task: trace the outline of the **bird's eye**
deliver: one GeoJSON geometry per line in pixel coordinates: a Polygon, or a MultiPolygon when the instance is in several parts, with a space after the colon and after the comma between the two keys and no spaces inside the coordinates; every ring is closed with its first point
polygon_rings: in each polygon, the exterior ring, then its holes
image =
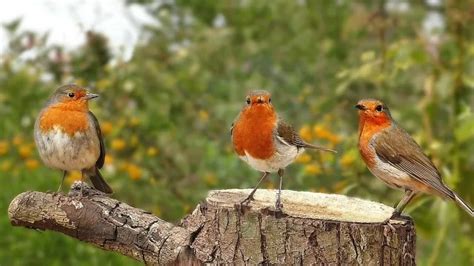
{"type": "Polygon", "coordinates": [[[251,102],[250,98],[247,98],[246,101],[247,104],[250,104],[251,102]]]}
{"type": "Polygon", "coordinates": [[[268,101],[270,104],[272,100],[270,97],[268,101]]]}
{"type": "Polygon", "coordinates": [[[383,106],[381,105],[377,105],[375,109],[377,110],[375,111],[381,112],[383,110],[383,106]]]}
{"type": "Polygon", "coordinates": [[[70,92],[66,95],[68,95],[68,97],[72,98],[76,95],[72,92],[70,92]]]}

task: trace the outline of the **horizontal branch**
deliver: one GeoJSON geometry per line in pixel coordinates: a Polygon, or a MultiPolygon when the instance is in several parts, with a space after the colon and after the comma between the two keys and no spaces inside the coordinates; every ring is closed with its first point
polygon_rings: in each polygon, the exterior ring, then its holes
{"type": "Polygon", "coordinates": [[[117,252],[148,264],[168,264],[180,261],[187,261],[192,262],[194,259],[189,247],[191,240],[191,233],[185,229],[164,221],[148,212],[135,208],[111,198],[79,182],[75,182],[68,196],[57,193],[46,193],[30,191],[20,194],[11,202],[8,212],[12,225],[44,230],[50,230],[57,231],[104,249],[117,252]],[[84,196],[81,196],[81,189],[84,196]]]}

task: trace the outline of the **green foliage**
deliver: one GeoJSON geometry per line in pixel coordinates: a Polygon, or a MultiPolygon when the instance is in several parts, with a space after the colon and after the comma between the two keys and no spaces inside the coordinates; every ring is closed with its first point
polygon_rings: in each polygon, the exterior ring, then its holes
{"type": "MultiPolygon", "coordinates": [[[[259,175],[236,158],[230,143],[229,126],[243,105],[246,91],[260,87],[272,91],[274,104],[282,116],[292,123],[306,140],[338,149],[337,155],[307,152],[288,168],[284,188],[345,194],[378,201],[392,205],[401,198],[401,193],[388,188],[369,173],[359,158],[357,147],[357,116],[353,106],[360,98],[380,98],[387,102],[398,122],[412,134],[439,167],[445,181],[469,202],[474,203],[473,175],[474,129],[473,97],[474,81],[474,38],[473,19],[465,5],[468,1],[448,1],[441,11],[447,25],[435,43],[423,32],[421,24],[431,8],[420,4],[411,4],[407,11],[382,10],[381,5],[356,3],[349,1],[180,1],[159,5],[144,1],[128,1],[146,6],[161,26],[148,25],[143,29],[145,38],[138,44],[130,61],[112,60],[107,39],[99,33],[89,31],[86,42],[78,51],[70,52],[61,47],[45,46],[46,36],[18,31],[19,20],[7,25],[10,47],[0,62],[0,176],[1,188],[0,213],[6,213],[7,205],[16,194],[26,190],[54,190],[59,185],[60,173],[42,166],[36,153],[32,137],[34,120],[46,98],[59,85],[71,81],[93,87],[101,96],[91,107],[101,122],[108,153],[103,174],[116,192],[115,197],[132,205],[149,210],[165,219],[176,221],[191,211],[210,189],[254,186],[259,175]],[[32,59],[24,59],[24,54],[33,51],[38,55],[32,59]]],[[[452,202],[425,196],[416,200],[407,210],[415,218],[418,235],[418,262],[423,265],[474,265],[474,222],[452,202]]],[[[39,233],[9,226],[7,216],[0,216],[0,247],[0,264],[35,264],[129,264],[130,260],[95,249],[54,233],[39,233]]],[[[275,178],[265,183],[263,187],[272,188],[277,183],[275,178]]],[[[77,172],[68,176],[68,183],[79,177],[77,172]]]]}

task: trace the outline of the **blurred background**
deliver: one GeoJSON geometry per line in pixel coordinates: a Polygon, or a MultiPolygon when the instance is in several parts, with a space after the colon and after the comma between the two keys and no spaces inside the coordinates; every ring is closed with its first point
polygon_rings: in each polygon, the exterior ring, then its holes
{"type": "MultiPolygon", "coordinates": [[[[33,141],[33,125],[38,112],[54,89],[63,84],[72,82],[90,87],[102,96],[90,106],[101,123],[107,147],[106,163],[102,173],[115,192],[114,197],[131,205],[148,210],[166,220],[175,222],[191,211],[210,189],[251,188],[261,176],[233,155],[228,128],[245,102],[246,91],[260,87],[272,92],[274,105],[283,117],[290,121],[305,140],[337,149],[339,154],[307,152],[288,168],[284,185],[286,189],[344,194],[394,205],[402,196],[402,192],[389,189],[368,172],[357,152],[357,114],[353,106],[361,98],[380,98],[388,104],[396,120],[413,135],[439,168],[446,183],[474,205],[474,39],[474,3],[468,0],[370,1],[283,1],[190,1],[180,0],[78,1],[18,0],[0,5],[0,182],[0,265],[130,265],[138,263],[119,255],[102,251],[59,234],[10,227],[7,215],[8,203],[18,194],[26,190],[55,191],[60,183],[61,172],[43,167],[33,141]]],[[[417,237],[417,260],[420,265],[474,265],[474,220],[454,204],[434,197],[421,196],[408,206],[407,211],[416,221],[417,237]]],[[[275,188],[277,181],[273,175],[262,187],[275,188]]],[[[81,173],[71,173],[67,179],[68,184],[79,178],[81,173]]]]}

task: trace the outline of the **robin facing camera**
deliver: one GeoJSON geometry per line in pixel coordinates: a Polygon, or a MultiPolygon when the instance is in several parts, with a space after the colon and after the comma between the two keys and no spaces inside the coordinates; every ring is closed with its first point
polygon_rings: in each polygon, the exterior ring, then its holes
{"type": "Polygon", "coordinates": [[[41,158],[46,166],[63,171],[62,181],[58,191],[60,191],[68,171],[77,170],[81,171],[83,177],[89,177],[94,187],[102,192],[110,194],[112,190],[102,177],[99,171],[104,164],[105,152],[105,148],[100,127],[97,119],[92,112],[89,111],[88,104],[89,100],[98,97],[98,95],[90,93],[84,88],[76,85],[66,85],[58,88],[49,99],[36,120],[34,131],[35,142],[41,158]]]}
{"type": "Polygon", "coordinates": [[[253,168],[263,173],[262,177],[248,197],[241,203],[243,204],[253,200],[253,196],[259,185],[266,177],[270,173],[277,172],[280,178],[279,188],[275,205],[277,211],[281,210],[281,203],[280,198],[284,169],[296,159],[306,148],[335,152],[335,151],[310,144],[303,141],[296,131],[291,126],[280,119],[271,102],[271,96],[269,92],[262,90],[257,90],[249,93],[246,99],[246,104],[233,124],[231,130],[232,141],[234,149],[241,159],[247,163],[253,168]]]}

